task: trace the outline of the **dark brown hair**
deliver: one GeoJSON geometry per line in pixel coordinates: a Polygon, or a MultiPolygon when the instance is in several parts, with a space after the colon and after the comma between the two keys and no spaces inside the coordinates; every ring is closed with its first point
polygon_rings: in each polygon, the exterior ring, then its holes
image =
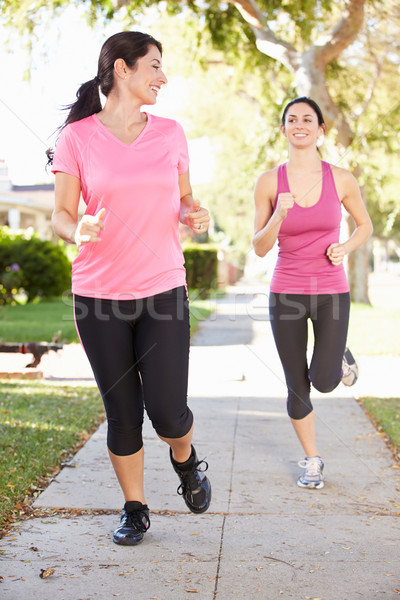
{"type": "MultiPolygon", "coordinates": [[[[125,31],[113,35],[104,42],[99,55],[97,75],[92,79],[82,84],[76,94],[76,101],[64,108],[70,112],[60,130],[68,124],[85,118],[102,110],[99,88],[104,96],[108,96],[114,85],[114,62],[121,57],[129,67],[133,69],[138,59],[146,55],[150,46],[155,45],[162,55],[162,44],[148,34],[135,31],[125,31]]],[[[46,153],[48,157],[48,164],[52,163],[54,151],[50,148],[46,153]]]]}
{"type": "Polygon", "coordinates": [[[285,125],[285,121],[287,112],[290,107],[295,104],[300,103],[305,103],[309,105],[313,109],[317,116],[318,120],[318,124],[321,126],[325,126],[324,118],[322,112],[320,108],[316,102],[310,98],[304,96],[302,97],[298,97],[289,102],[284,109],[281,121],[282,125],[285,125]]]}

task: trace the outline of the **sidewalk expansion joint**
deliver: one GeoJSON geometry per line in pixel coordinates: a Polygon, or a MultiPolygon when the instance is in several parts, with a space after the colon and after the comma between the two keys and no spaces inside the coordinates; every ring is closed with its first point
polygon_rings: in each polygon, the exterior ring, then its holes
{"type": "MultiPolygon", "coordinates": [[[[67,519],[74,517],[96,515],[120,515],[120,509],[73,508],[69,507],[39,507],[37,508],[32,508],[23,516],[19,517],[22,521],[30,519],[55,517],[59,516],[67,519]]],[[[280,516],[284,517],[289,516],[285,513],[276,511],[229,511],[209,511],[195,516],[208,517],[222,517],[220,553],[222,549],[223,536],[226,519],[230,517],[246,517],[257,516],[272,517],[280,516]]],[[[363,509],[358,511],[340,512],[340,516],[346,516],[361,517],[367,515],[371,517],[399,517],[399,511],[388,510],[363,507],[363,509]]],[[[184,510],[150,510],[151,514],[160,516],[171,517],[185,515],[189,517],[193,514],[184,510]]],[[[312,516],[319,515],[321,511],[307,511],[307,516],[312,516]]],[[[331,514],[339,514],[335,512],[331,514]]]]}
{"type": "Polygon", "coordinates": [[[220,571],[225,528],[226,518],[230,514],[231,499],[232,495],[233,483],[233,474],[234,468],[236,440],[240,407],[240,398],[238,398],[237,402],[235,420],[233,432],[233,436],[232,451],[231,460],[230,479],[228,497],[228,512],[223,513],[223,519],[221,529],[220,543],[218,553],[216,574],[215,577],[215,582],[213,596],[213,600],[216,600],[218,592],[218,584],[220,576],[220,571]]]}

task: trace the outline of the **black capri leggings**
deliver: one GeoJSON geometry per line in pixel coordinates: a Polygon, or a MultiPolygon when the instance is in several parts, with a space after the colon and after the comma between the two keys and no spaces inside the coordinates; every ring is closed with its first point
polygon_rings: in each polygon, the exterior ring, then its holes
{"type": "Polygon", "coordinates": [[[310,381],[318,391],[326,393],[334,390],[341,380],[342,370],[342,360],[346,344],[350,306],[350,293],[312,295],[282,294],[270,292],[270,320],[277,349],[283,368],[288,389],[287,408],[289,416],[294,419],[301,419],[307,416],[313,409],[310,399],[310,381]],[[307,362],[308,320],[311,320],[314,332],[314,346],[310,366],[307,362]]]}
{"type": "Polygon", "coordinates": [[[182,286],[144,299],[130,300],[112,300],[74,296],[75,321],[78,333],[89,360],[106,409],[108,428],[107,445],[115,455],[130,455],[140,450],[143,444],[142,431],[144,407],[158,435],[163,437],[180,438],[188,433],[193,423],[193,415],[187,405],[188,364],[190,340],[189,311],[186,288],[182,286]]]}

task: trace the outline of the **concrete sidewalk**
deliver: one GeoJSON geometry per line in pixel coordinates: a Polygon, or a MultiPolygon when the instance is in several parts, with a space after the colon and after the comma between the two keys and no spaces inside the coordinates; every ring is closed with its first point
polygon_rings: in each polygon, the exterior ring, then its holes
{"type": "MultiPolygon", "coordinates": [[[[370,361],[361,358],[361,379],[352,389],[341,386],[329,395],[313,394],[319,445],[325,462],[326,484],[321,491],[303,490],[296,486],[302,452],[286,413],[283,376],[266,319],[266,293],[261,285],[234,286],[226,297],[216,303],[216,311],[202,326],[192,340],[189,401],[196,418],[195,443],[200,458],[207,456],[214,497],[209,512],[199,516],[189,513],[181,497],[175,493],[179,482],[169,462],[167,449],[145,421],[145,477],[147,500],[151,510],[151,528],[140,546],[128,548],[114,545],[110,535],[118,522],[123,500],[105,450],[106,426],[102,426],[36,500],[34,517],[15,525],[10,533],[0,541],[0,596],[5,600],[110,600],[115,597],[136,600],[247,600],[251,598],[310,600],[394,599],[400,597],[400,471],[391,454],[353,397],[378,390],[370,361]],[[41,569],[55,569],[48,578],[40,578],[41,569]]],[[[77,376],[77,371],[70,373],[49,363],[47,376],[59,379],[77,376]]],[[[88,378],[86,359],[76,346],[79,377],[88,378]]],[[[400,371],[400,361],[375,363],[373,368],[400,371]]],[[[398,395],[393,383],[384,392],[398,395]]]]}

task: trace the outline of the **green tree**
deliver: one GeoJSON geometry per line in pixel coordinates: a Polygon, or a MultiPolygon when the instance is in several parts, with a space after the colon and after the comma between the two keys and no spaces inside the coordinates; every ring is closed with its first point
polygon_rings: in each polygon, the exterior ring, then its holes
{"type": "MultiPolygon", "coordinates": [[[[176,16],[184,14],[191,25],[193,53],[197,60],[207,62],[203,39],[208,36],[216,49],[223,51],[223,61],[244,66],[241,74],[253,70],[264,74],[264,86],[260,82],[255,97],[263,108],[262,93],[269,99],[275,91],[273,104],[281,106],[286,100],[296,95],[312,96],[323,110],[332,144],[327,143],[331,160],[353,170],[360,182],[365,199],[377,209],[376,190],[371,189],[372,175],[377,163],[382,163],[387,152],[398,153],[400,121],[399,105],[393,82],[398,81],[399,71],[400,8],[395,0],[279,0],[233,0],[223,3],[216,0],[166,0],[90,0],[84,4],[90,19],[111,19],[124,13],[128,20],[154,6],[166,7],[167,12],[176,16]]],[[[37,0],[34,4],[29,0],[3,0],[0,10],[4,18],[34,39],[35,27],[43,19],[73,2],[69,0],[37,0]]],[[[368,247],[364,246],[351,255],[350,279],[353,301],[368,302],[368,247]]],[[[384,201],[380,200],[381,215],[391,214],[394,227],[397,217],[398,198],[390,196],[394,178],[390,182],[375,172],[375,178],[388,194],[384,201]]],[[[270,121],[271,126],[278,125],[278,112],[270,121]]]]}

